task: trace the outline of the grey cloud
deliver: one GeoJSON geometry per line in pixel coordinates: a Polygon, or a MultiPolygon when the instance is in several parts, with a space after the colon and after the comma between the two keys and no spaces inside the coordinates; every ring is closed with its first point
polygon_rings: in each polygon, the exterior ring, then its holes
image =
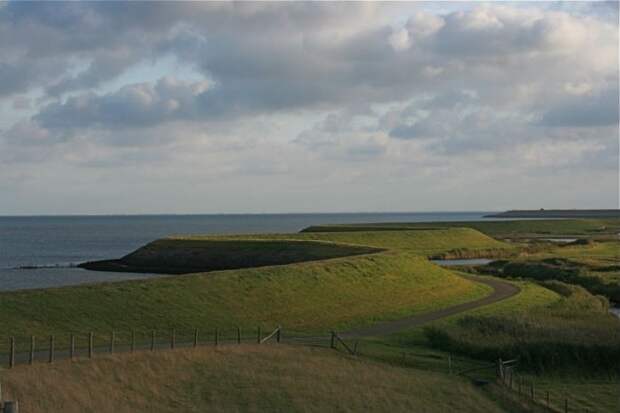
{"type": "Polygon", "coordinates": [[[201,104],[200,96],[205,93],[206,84],[202,82],[186,83],[169,77],[162,79],[153,85],[147,83],[128,85],[115,92],[104,95],[99,95],[92,93],[82,94],[68,99],[63,103],[52,103],[43,108],[33,119],[45,128],[60,130],[92,127],[110,129],[149,127],[172,120],[191,119],[200,115],[204,115],[209,108],[201,104]]]}
{"type": "Polygon", "coordinates": [[[560,127],[590,127],[599,126],[618,125],[619,121],[619,92],[617,87],[592,96],[573,97],[544,113],[539,124],[543,126],[560,127]]]}

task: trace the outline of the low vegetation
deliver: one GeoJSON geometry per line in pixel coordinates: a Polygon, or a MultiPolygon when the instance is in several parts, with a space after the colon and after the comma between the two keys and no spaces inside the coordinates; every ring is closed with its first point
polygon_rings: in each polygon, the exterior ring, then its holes
{"type": "Polygon", "coordinates": [[[571,371],[579,370],[599,373],[620,374],[620,321],[608,313],[608,304],[605,298],[591,295],[583,288],[555,281],[542,284],[562,298],[545,306],[527,310],[521,309],[511,314],[470,315],[459,318],[454,325],[428,328],[426,333],[430,343],[438,348],[488,360],[519,358],[521,365],[539,372],[564,370],[571,371]]]}
{"type": "Polygon", "coordinates": [[[51,365],[23,366],[3,373],[3,390],[6,398],[19,400],[23,413],[48,411],[79,412],[150,412],[209,411],[243,412],[272,411],[300,412],[319,411],[356,412],[362,411],[385,412],[430,412],[461,411],[486,413],[512,411],[499,406],[479,388],[462,378],[428,371],[401,368],[360,358],[344,357],[331,350],[283,346],[265,345],[261,346],[226,346],[220,347],[108,356],[91,361],[61,362],[51,365]]]}
{"type": "Polygon", "coordinates": [[[560,246],[544,252],[533,254],[529,254],[518,259],[496,261],[486,266],[478,268],[478,272],[503,277],[524,278],[541,281],[557,280],[568,283],[582,286],[594,294],[603,295],[614,302],[620,302],[620,243],[616,241],[609,241],[605,242],[592,242],[581,245],[560,246]]]}

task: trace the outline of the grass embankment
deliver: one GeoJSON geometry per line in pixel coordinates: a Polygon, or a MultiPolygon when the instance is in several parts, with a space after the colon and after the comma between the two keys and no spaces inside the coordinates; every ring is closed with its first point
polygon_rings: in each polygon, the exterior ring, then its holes
{"type": "Polygon", "coordinates": [[[229,239],[225,237],[216,237],[212,239],[195,240],[187,239],[163,239],[152,242],[118,260],[110,260],[85,263],[80,266],[90,269],[97,270],[178,274],[279,265],[367,254],[382,251],[379,249],[365,246],[341,244],[315,241],[263,239],[229,239]]]}
{"type": "Polygon", "coordinates": [[[343,225],[327,225],[311,226],[302,231],[307,232],[378,231],[395,230],[408,230],[441,229],[459,227],[471,228],[496,238],[529,238],[561,236],[596,237],[614,237],[620,230],[620,219],[551,219],[547,220],[522,220],[488,221],[434,222],[408,223],[347,224],[343,225]]]}
{"type": "Polygon", "coordinates": [[[226,329],[238,325],[247,330],[261,324],[265,330],[280,324],[288,330],[313,331],[368,325],[378,320],[399,318],[480,298],[488,293],[488,288],[462,278],[447,270],[434,265],[411,252],[391,251],[376,254],[286,265],[205,273],[154,279],[53,289],[0,293],[0,331],[5,336],[20,336],[25,348],[29,342],[28,335],[46,336],[54,333],[58,340],[71,332],[84,334],[93,331],[108,335],[111,330],[128,333],[131,329],[150,334],[152,328],[159,331],[173,329],[189,331],[197,327],[204,331],[216,328],[226,329]]]}
{"type": "Polygon", "coordinates": [[[427,371],[401,368],[358,358],[343,357],[334,351],[286,346],[225,346],[216,348],[129,354],[99,358],[92,361],[62,362],[51,365],[24,366],[3,373],[3,388],[5,399],[18,399],[23,412],[59,411],[68,412],[136,412],[225,411],[229,412],[266,411],[412,412],[443,412],[447,411],[492,412],[507,411],[488,398],[481,390],[462,378],[427,371]]]}
{"type": "Polygon", "coordinates": [[[506,255],[514,252],[515,248],[509,244],[499,241],[470,228],[447,228],[432,230],[358,231],[332,232],[305,232],[294,234],[275,234],[231,236],[197,236],[172,238],[176,240],[201,241],[234,240],[246,240],[250,239],[261,240],[309,240],[379,248],[394,250],[405,250],[423,256],[442,256],[461,253],[482,256],[495,253],[506,255]]]}

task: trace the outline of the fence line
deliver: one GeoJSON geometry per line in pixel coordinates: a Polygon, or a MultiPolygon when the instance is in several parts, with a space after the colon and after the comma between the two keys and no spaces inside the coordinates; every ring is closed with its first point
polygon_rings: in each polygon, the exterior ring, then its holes
{"type": "MultiPolygon", "coordinates": [[[[82,335],[71,333],[64,335],[51,335],[45,340],[38,340],[36,336],[31,336],[20,340],[16,336],[9,337],[8,350],[3,358],[0,352],[0,366],[4,365],[9,368],[13,368],[19,364],[32,364],[36,362],[54,363],[57,359],[73,359],[80,357],[91,359],[97,354],[132,353],[139,350],[154,351],[164,349],[174,350],[179,347],[183,348],[224,344],[240,344],[253,342],[247,334],[243,335],[241,328],[237,327],[228,331],[216,328],[204,333],[204,340],[200,340],[201,334],[198,328],[192,329],[191,333],[173,328],[165,332],[153,330],[148,334],[142,333],[140,338],[135,329],[125,334],[119,335],[117,330],[113,330],[106,334],[96,334],[92,332],[82,335]],[[59,342],[58,338],[63,339],[59,342]]],[[[283,328],[279,326],[263,338],[260,325],[257,329],[254,343],[261,344],[271,341],[280,343],[283,336],[283,328]]],[[[305,336],[298,336],[297,340],[302,344],[305,336]]],[[[327,336],[323,345],[327,348],[327,336]]]]}
{"type": "Polygon", "coordinates": [[[570,403],[570,399],[565,394],[558,397],[553,397],[554,400],[559,402],[559,407],[551,403],[553,395],[546,389],[540,398],[541,392],[536,390],[535,382],[531,379],[527,380],[519,375],[515,375],[515,369],[518,363],[518,359],[503,361],[499,359],[497,364],[498,368],[498,382],[504,389],[512,394],[517,396],[520,400],[524,400],[548,411],[553,412],[569,413],[578,411],[588,413],[588,409],[583,410],[578,410],[574,405],[570,403]]]}
{"type": "MultiPolygon", "coordinates": [[[[67,334],[66,348],[58,345],[57,338],[62,336],[49,335],[47,346],[37,344],[46,342],[31,335],[27,340],[27,351],[19,351],[19,341],[13,336],[9,338],[8,359],[6,363],[10,369],[19,364],[32,364],[37,361],[51,363],[61,359],[74,359],[81,356],[91,359],[97,354],[132,353],[138,350],[147,351],[155,351],[159,349],[194,348],[211,344],[217,347],[220,343],[233,344],[252,343],[263,344],[269,341],[280,343],[283,337],[283,328],[279,326],[266,336],[261,335],[261,326],[257,326],[255,339],[242,334],[241,328],[235,327],[232,334],[222,335],[222,331],[216,328],[211,330],[212,340],[208,338],[211,334],[205,334],[205,340],[200,341],[201,333],[197,327],[188,334],[177,334],[185,331],[172,328],[165,334],[152,329],[149,339],[146,333],[142,333],[144,340],[139,340],[135,330],[130,330],[128,342],[119,341],[118,331],[111,331],[107,336],[107,344],[103,339],[96,342],[96,338],[103,338],[101,334],[96,336],[94,332],[89,332],[86,337],[87,345],[79,348],[79,336],[74,333],[67,334]]],[[[506,360],[498,359],[497,363],[473,367],[458,372],[455,374],[476,380],[468,374],[485,370],[495,370],[497,382],[506,391],[522,400],[553,412],[568,413],[577,411],[566,395],[559,396],[551,394],[548,390],[537,389],[533,380],[526,380],[515,372],[519,363],[518,359],[506,360]]],[[[339,343],[349,355],[359,355],[357,340],[352,347],[333,330],[329,336],[315,336],[289,335],[285,338],[289,344],[318,345],[337,350],[339,343]]],[[[3,406],[0,394],[0,412],[17,413],[18,404],[5,401],[3,406]]],[[[454,373],[451,353],[446,359],[449,373],[454,373]]],[[[403,364],[406,360],[406,353],[402,352],[403,364]]]]}

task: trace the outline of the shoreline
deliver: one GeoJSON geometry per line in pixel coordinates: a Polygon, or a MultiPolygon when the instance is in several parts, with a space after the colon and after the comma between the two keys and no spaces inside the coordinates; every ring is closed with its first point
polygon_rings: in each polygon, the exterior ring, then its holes
{"type": "Polygon", "coordinates": [[[580,219],[589,218],[593,219],[600,218],[613,218],[620,219],[620,209],[589,209],[579,210],[575,209],[571,210],[565,210],[553,209],[549,210],[542,209],[538,210],[511,210],[499,213],[485,215],[484,218],[565,218],[569,219],[580,218],[580,219]]]}

